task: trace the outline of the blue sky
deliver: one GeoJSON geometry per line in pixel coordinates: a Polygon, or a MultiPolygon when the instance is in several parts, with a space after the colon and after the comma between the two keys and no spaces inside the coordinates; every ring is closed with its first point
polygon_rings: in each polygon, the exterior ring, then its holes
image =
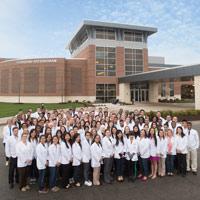
{"type": "Polygon", "coordinates": [[[151,36],[148,41],[149,51],[149,55],[165,56],[166,63],[191,64],[200,62],[200,0],[0,0],[0,57],[13,57],[17,58],[42,57],[70,57],[69,52],[65,48],[72,35],[77,29],[81,22],[85,19],[114,22],[157,27],[159,32],[151,36]]]}

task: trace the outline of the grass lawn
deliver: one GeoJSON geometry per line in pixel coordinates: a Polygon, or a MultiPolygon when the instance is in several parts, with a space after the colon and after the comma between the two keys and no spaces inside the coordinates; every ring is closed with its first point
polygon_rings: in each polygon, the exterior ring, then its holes
{"type": "MultiPolygon", "coordinates": [[[[12,116],[16,115],[19,111],[28,111],[26,110],[31,109],[35,112],[38,107],[41,107],[41,104],[33,103],[24,103],[20,104],[16,103],[4,103],[0,102],[0,118],[5,117],[12,116]]],[[[45,108],[49,109],[48,110],[59,109],[70,108],[83,107],[86,105],[82,103],[65,103],[61,104],[57,103],[46,103],[48,104],[44,104],[45,108]]]]}

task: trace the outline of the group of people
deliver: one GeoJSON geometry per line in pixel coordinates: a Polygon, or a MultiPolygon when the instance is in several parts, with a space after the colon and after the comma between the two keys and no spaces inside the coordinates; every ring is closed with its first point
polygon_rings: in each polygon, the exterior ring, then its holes
{"type": "Polygon", "coordinates": [[[186,120],[179,122],[177,117],[168,115],[165,119],[161,116],[161,112],[157,112],[151,120],[144,110],[125,111],[121,110],[117,112],[111,111],[107,108],[86,108],[62,110],[54,110],[50,112],[43,107],[34,112],[30,108],[27,113],[20,112],[16,117],[9,120],[3,130],[6,160],[9,170],[8,176],[10,188],[14,188],[14,182],[19,183],[20,190],[24,192],[30,189],[30,185],[38,182],[39,193],[46,193],[50,190],[56,193],[59,189],[58,184],[67,189],[74,185],[79,187],[83,184],[87,186],[98,186],[102,184],[102,179],[105,184],[112,184],[114,180],[122,182],[127,178],[129,182],[138,179],[145,181],[159,177],[178,175],[185,177],[187,173],[191,171],[194,175],[197,175],[197,150],[199,147],[199,138],[197,130],[192,128],[192,123],[186,120]]]}

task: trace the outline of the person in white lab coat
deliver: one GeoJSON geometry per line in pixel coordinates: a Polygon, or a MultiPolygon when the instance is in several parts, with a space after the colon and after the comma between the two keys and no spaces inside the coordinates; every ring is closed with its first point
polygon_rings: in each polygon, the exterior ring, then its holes
{"type": "Polygon", "coordinates": [[[28,135],[26,133],[22,133],[21,140],[21,141],[17,143],[16,147],[17,163],[18,170],[19,174],[19,186],[20,190],[24,192],[30,189],[30,188],[27,183],[28,175],[28,165],[31,165],[33,153],[31,145],[27,140],[28,135]]]}
{"type": "Polygon", "coordinates": [[[173,176],[174,170],[174,162],[176,155],[176,146],[177,144],[175,136],[173,135],[173,131],[170,129],[168,129],[167,134],[166,141],[167,139],[167,150],[166,167],[166,171],[168,176],[173,176]]]}
{"type": "Polygon", "coordinates": [[[192,171],[194,175],[197,175],[197,150],[199,147],[199,137],[198,132],[194,129],[192,127],[192,123],[190,122],[186,123],[188,124],[188,145],[187,162],[187,171],[193,170],[192,171]]]}
{"type": "Polygon", "coordinates": [[[187,166],[186,161],[186,156],[188,152],[188,143],[187,136],[184,134],[183,129],[180,125],[179,127],[177,127],[176,133],[177,147],[176,145],[177,157],[177,173],[183,176],[184,178],[186,175],[186,170],[187,166]]]}
{"type": "Polygon", "coordinates": [[[150,128],[149,133],[150,149],[150,153],[151,169],[151,174],[148,176],[151,177],[153,179],[155,179],[157,176],[158,165],[159,157],[159,142],[158,138],[156,134],[156,130],[154,128],[150,128]]]}
{"type": "Polygon", "coordinates": [[[63,140],[61,143],[61,161],[62,177],[62,187],[66,189],[68,189],[70,186],[69,182],[70,174],[72,163],[72,152],[71,143],[71,138],[70,134],[66,132],[64,135],[63,140]]]}
{"type": "Polygon", "coordinates": [[[147,135],[145,130],[143,128],[140,133],[140,140],[139,138],[138,144],[139,150],[138,150],[140,157],[141,174],[138,175],[138,178],[142,178],[143,181],[146,181],[149,173],[148,165],[148,161],[150,156],[150,141],[148,137],[147,139],[147,135]]]}
{"type": "Polygon", "coordinates": [[[49,146],[48,151],[49,170],[50,174],[49,179],[49,185],[52,192],[56,192],[59,191],[59,187],[56,186],[57,172],[57,170],[60,165],[61,150],[58,137],[57,136],[53,136],[52,140],[52,144],[49,146]]]}
{"type": "Polygon", "coordinates": [[[103,153],[102,146],[100,142],[101,139],[99,135],[97,134],[94,138],[93,142],[91,146],[91,165],[93,169],[93,185],[100,185],[100,176],[101,164],[103,159],[102,154],[103,153]]]}
{"type": "Polygon", "coordinates": [[[90,179],[89,175],[90,177],[91,165],[91,151],[90,149],[92,141],[91,137],[91,133],[90,132],[86,132],[85,135],[85,140],[84,138],[81,142],[82,146],[82,156],[83,168],[84,184],[87,186],[92,186],[92,181],[91,183],[90,179]]]}
{"type": "MultiPolygon", "coordinates": [[[[7,140],[12,134],[12,127],[13,129],[12,120],[10,119],[8,120],[7,121],[7,125],[3,127],[3,145],[5,149],[6,147],[5,148],[7,140]]],[[[9,164],[9,159],[6,155],[6,166],[10,165],[9,164]]]]}
{"type": "Polygon", "coordinates": [[[38,182],[39,190],[38,192],[42,194],[44,193],[44,194],[48,192],[49,191],[45,189],[45,182],[46,168],[48,165],[48,150],[46,144],[45,146],[46,139],[45,135],[41,135],[39,141],[39,143],[36,148],[36,163],[38,171],[39,176],[38,178],[38,182]]]}
{"type": "Polygon", "coordinates": [[[73,168],[73,176],[75,183],[76,186],[79,187],[81,186],[81,179],[82,179],[81,175],[82,165],[81,166],[82,162],[82,147],[81,143],[80,136],[79,134],[75,134],[73,138],[74,141],[72,146],[73,162],[72,164],[73,168]]]}
{"type": "Polygon", "coordinates": [[[162,177],[165,176],[166,170],[166,164],[165,164],[167,152],[167,142],[166,138],[164,134],[164,130],[162,129],[160,129],[158,135],[158,139],[159,147],[158,151],[159,155],[158,168],[158,175],[162,177]]]}
{"type": "Polygon", "coordinates": [[[17,159],[16,150],[16,146],[19,141],[18,132],[18,127],[14,127],[12,130],[13,134],[7,138],[7,141],[5,147],[5,153],[7,158],[9,158],[9,180],[10,188],[11,190],[14,186],[14,177],[15,175],[15,180],[17,184],[19,181],[17,165],[17,159]]]}
{"type": "Polygon", "coordinates": [[[117,130],[116,135],[116,140],[114,148],[114,156],[116,167],[116,173],[117,179],[120,183],[121,182],[124,180],[124,170],[125,158],[125,154],[126,150],[125,143],[123,139],[123,134],[121,130],[117,130]]]}
{"type": "Polygon", "coordinates": [[[32,149],[33,151],[33,155],[31,165],[29,167],[29,174],[30,182],[32,183],[36,182],[36,181],[38,177],[38,172],[36,164],[36,147],[38,143],[38,140],[35,129],[32,129],[30,132],[28,140],[31,144],[32,149]]]}
{"type": "Polygon", "coordinates": [[[104,182],[110,184],[113,180],[113,178],[111,176],[111,172],[113,164],[114,148],[114,144],[112,142],[111,138],[111,134],[110,130],[107,129],[105,132],[105,135],[103,139],[102,140],[103,155],[104,159],[103,161],[104,163],[104,182]]]}
{"type": "Polygon", "coordinates": [[[128,180],[131,181],[135,181],[135,180],[137,176],[137,169],[138,153],[138,142],[139,140],[137,135],[132,131],[131,130],[129,137],[126,142],[126,158],[128,165],[128,180]]]}

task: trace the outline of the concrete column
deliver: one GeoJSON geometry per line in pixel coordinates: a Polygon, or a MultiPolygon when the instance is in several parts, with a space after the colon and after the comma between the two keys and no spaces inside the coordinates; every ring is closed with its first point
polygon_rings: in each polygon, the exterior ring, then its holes
{"type": "Polygon", "coordinates": [[[159,94],[158,92],[159,88],[159,83],[157,82],[149,82],[149,102],[156,103],[158,102],[159,94]]]}
{"type": "Polygon", "coordinates": [[[131,103],[131,97],[130,88],[130,84],[128,83],[120,83],[119,86],[119,101],[125,103],[131,103]]]}
{"type": "Polygon", "coordinates": [[[200,110],[200,76],[194,76],[194,84],[195,98],[195,108],[196,110],[200,110]]]}

